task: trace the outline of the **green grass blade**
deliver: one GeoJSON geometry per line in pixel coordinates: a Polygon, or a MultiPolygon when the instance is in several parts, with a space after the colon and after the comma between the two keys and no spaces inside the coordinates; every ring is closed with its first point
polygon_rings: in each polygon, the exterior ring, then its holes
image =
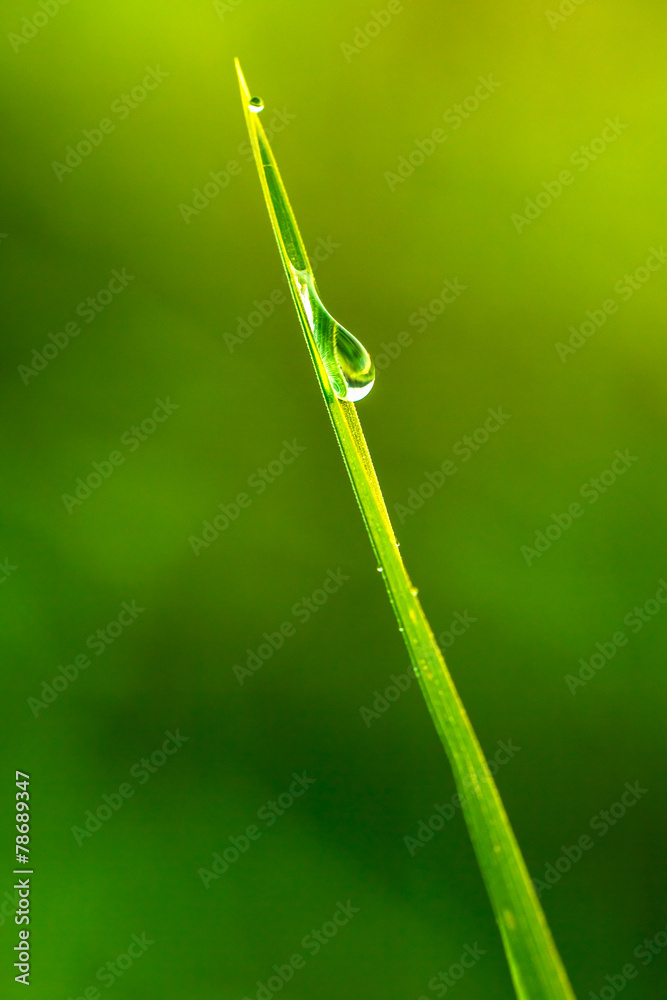
{"type": "Polygon", "coordinates": [[[341,352],[341,346],[350,335],[330,316],[321,303],[300,233],[259,115],[250,110],[250,95],[237,59],[236,63],[246,122],[268,210],[297,311],[342,454],[408,651],[434,723],[450,760],[472,842],[500,930],[518,1000],[575,1000],[574,996],[485,757],[404,566],[353,402],[372,387],[373,366],[364,351],[341,352]]]}

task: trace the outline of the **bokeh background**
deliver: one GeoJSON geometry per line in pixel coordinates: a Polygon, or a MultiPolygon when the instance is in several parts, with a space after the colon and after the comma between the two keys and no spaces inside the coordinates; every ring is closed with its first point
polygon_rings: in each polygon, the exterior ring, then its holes
{"type": "Polygon", "coordinates": [[[267,1000],[260,987],[298,951],[307,961],[283,987],[285,997],[434,998],[429,982],[475,945],[486,954],[448,991],[458,997],[509,1000],[513,993],[499,938],[460,812],[412,857],[405,842],[456,789],[416,684],[367,725],[361,714],[408,664],[332,434],[292,306],[286,301],[258,324],[257,304],[286,289],[254,166],[249,159],[232,57],[240,56],[250,87],[265,99],[264,118],[308,248],[321,247],[317,279],[329,310],[381,359],[376,387],[358,407],[407,564],[437,635],[448,629],[456,613],[476,620],[447,650],[448,662],[489,757],[503,739],[521,748],[497,779],[531,872],[537,879],[585,832],[596,845],[542,897],[578,997],[596,996],[628,961],[640,972],[624,989],[627,1000],[667,997],[665,952],[645,967],[632,951],[665,930],[665,606],[652,602],[664,576],[665,267],[638,273],[632,295],[619,291],[667,237],[664,118],[667,95],[664,3],[617,0],[555,3],[411,0],[396,5],[280,3],[275,0],[119,2],[5,0],[2,12],[2,272],[4,280],[2,616],[4,636],[1,976],[7,995],[20,995],[12,967],[13,772],[30,773],[33,824],[32,995],[37,998],[121,997],[267,1000]],[[630,640],[574,694],[565,681],[620,629],[630,640]],[[262,836],[206,888],[200,873],[254,822],[262,836]],[[241,685],[234,670],[287,620],[296,632],[241,685]],[[601,838],[589,824],[637,780],[648,792],[601,838]],[[190,540],[242,491],[252,502],[197,555],[190,540]],[[349,900],[359,911],[315,956],[300,942],[349,900]],[[458,471],[414,514],[395,511],[449,457],[458,471]],[[521,552],[577,500],[585,513],[537,558],[521,552]],[[556,348],[610,298],[619,309],[563,361],[556,348]],[[466,462],[453,449],[500,407],[511,416],[466,462]],[[579,492],[627,449],[636,461],[591,504],[579,492]],[[143,610],[99,656],[86,642],[134,601],[143,610]],[[271,826],[257,812],[288,790],[295,772],[316,780],[271,826]],[[128,781],[135,793],[79,845],[74,832],[128,781]],[[339,570],[349,578],[306,623],[294,606],[339,570]],[[84,652],[92,663],[41,709],[29,701],[84,652]],[[105,462],[113,451],[124,459],[79,505],[62,499],[105,462]],[[524,224],[514,219],[567,168],[574,180],[524,224]],[[304,449],[260,494],[256,471],[278,460],[286,440],[304,449]],[[390,177],[438,127],[447,137],[402,181],[390,177]],[[154,943],[128,968],[106,966],[144,934],[154,943]],[[188,741],[163,762],[164,733],[178,730],[188,741]],[[75,147],[105,118],[113,125],[91,149],[75,147]],[[53,341],[74,321],[82,331],[54,356],[53,341]],[[649,601],[645,623],[633,634],[623,618],[649,601]],[[466,287],[453,303],[437,301],[446,279],[466,287]],[[490,75],[497,86],[476,108],[471,94],[490,75]],[[151,423],[157,399],[175,404],[164,423],[151,423]],[[157,751],[154,773],[141,782],[136,764],[157,751]],[[392,360],[387,349],[403,331],[413,340],[392,360]],[[113,269],[129,277],[107,305],[113,269]],[[84,301],[102,291],[92,322],[84,301]],[[253,333],[234,342],[241,319],[253,333]]]}

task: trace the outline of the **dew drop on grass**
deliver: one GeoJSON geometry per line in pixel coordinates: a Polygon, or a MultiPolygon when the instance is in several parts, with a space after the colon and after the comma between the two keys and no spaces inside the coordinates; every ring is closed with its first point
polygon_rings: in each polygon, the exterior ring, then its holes
{"type": "Polygon", "coordinates": [[[417,596],[418,594],[418,588],[414,587],[413,586],[410,590],[410,592],[412,595],[413,596],[417,596]]]}
{"type": "Polygon", "coordinates": [[[264,106],[263,100],[259,96],[255,96],[251,98],[248,104],[248,108],[251,112],[258,113],[262,111],[264,106]]]}
{"type": "Polygon", "coordinates": [[[363,345],[350,333],[336,323],[335,346],[335,352],[341,372],[345,381],[346,391],[343,398],[354,402],[361,399],[369,393],[375,380],[374,363],[363,345]]]}
{"type": "Polygon", "coordinates": [[[340,399],[352,402],[360,400],[370,392],[375,380],[375,367],[371,357],[362,344],[333,318],[321,301],[311,273],[292,265],[291,270],[296,283],[305,314],[335,395],[340,399]]]}

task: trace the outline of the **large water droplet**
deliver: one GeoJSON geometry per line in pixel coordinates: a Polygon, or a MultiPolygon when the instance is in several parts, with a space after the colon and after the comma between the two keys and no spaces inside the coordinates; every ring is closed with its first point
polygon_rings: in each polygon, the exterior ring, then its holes
{"type": "Polygon", "coordinates": [[[341,399],[354,402],[360,400],[370,392],[375,380],[375,367],[370,355],[359,341],[330,315],[321,302],[312,277],[308,272],[291,268],[298,284],[301,301],[323,363],[335,394],[341,399]]]}
{"type": "Polygon", "coordinates": [[[335,349],[338,363],[346,383],[347,390],[345,398],[351,401],[356,401],[366,396],[371,389],[375,379],[375,370],[373,361],[363,345],[348,331],[336,323],[335,340],[335,349]]]}
{"type": "Polygon", "coordinates": [[[264,107],[263,101],[259,96],[255,96],[250,99],[248,104],[248,108],[251,112],[258,113],[262,111],[264,107]]]}

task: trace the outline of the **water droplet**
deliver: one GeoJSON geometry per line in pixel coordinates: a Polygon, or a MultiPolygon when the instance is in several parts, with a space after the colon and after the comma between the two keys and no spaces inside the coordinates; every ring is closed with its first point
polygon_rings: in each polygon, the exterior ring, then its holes
{"type": "Polygon", "coordinates": [[[377,567],[377,571],[381,573],[384,571],[382,567],[377,567]]]}
{"type": "Polygon", "coordinates": [[[251,98],[248,104],[248,108],[250,112],[258,113],[262,111],[264,107],[263,101],[259,96],[255,96],[251,98]]]}
{"type": "Polygon", "coordinates": [[[402,633],[404,632],[404,628],[403,627],[399,627],[399,632],[402,633]]]}
{"type": "Polygon", "coordinates": [[[413,597],[418,595],[418,588],[413,587],[409,590],[413,597]]]}
{"type": "Polygon", "coordinates": [[[360,400],[370,392],[375,380],[375,368],[372,359],[361,343],[348,331],[336,323],[335,338],[335,351],[339,366],[346,384],[346,392],[343,398],[353,401],[360,400]]]}
{"type": "Polygon", "coordinates": [[[311,275],[306,271],[291,268],[298,285],[301,301],[323,363],[335,394],[341,399],[353,402],[360,400],[370,392],[375,380],[375,366],[369,354],[360,342],[334,319],[323,306],[311,275]]]}

